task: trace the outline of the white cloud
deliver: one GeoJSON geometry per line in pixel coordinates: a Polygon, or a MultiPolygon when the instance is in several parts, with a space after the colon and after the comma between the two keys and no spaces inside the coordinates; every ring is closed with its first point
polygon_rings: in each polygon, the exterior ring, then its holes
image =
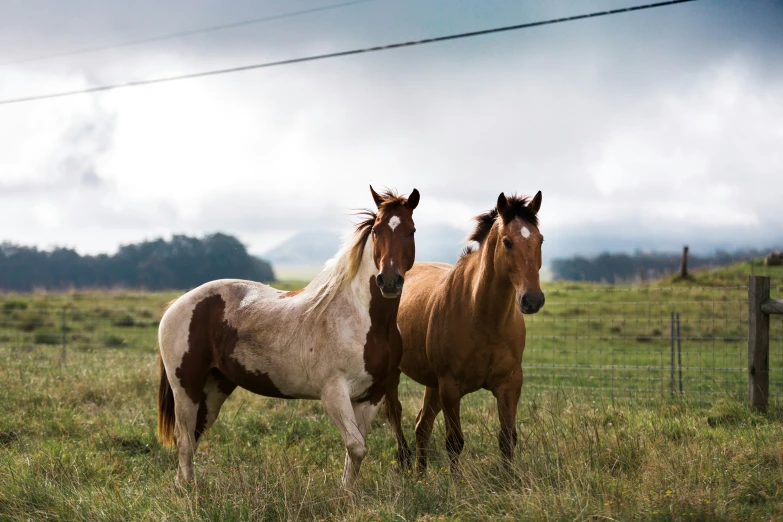
{"type": "MultiPolygon", "coordinates": [[[[596,34],[576,32],[571,40],[560,41],[549,33],[518,40],[479,41],[482,52],[461,54],[468,46],[433,47],[147,87],[0,108],[0,143],[0,238],[44,246],[66,243],[84,252],[112,251],[121,243],[175,233],[197,234],[219,230],[238,235],[257,252],[299,230],[349,228],[351,208],[371,206],[367,185],[390,186],[406,194],[416,186],[423,195],[415,216],[419,230],[446,225],[468,232],[472,216],[493,206],[499,192],[545,193],[541,216],[549,253],[566,254],[615,244],[607,239],[622,238],[625,245],[675,246],[695,235],[706,245],[730,238],[733,244],[782,241],[783,220],[777,197],[783,190],[783,77],[739,51],[714,55],[708,60],[679,60],[671,51],[595,43],[596,34]],[[649,54],[653,59],[636,65],[632,60],[649,54]]],[[[98,75],[40,66],[5,68],[0,96],[81,87],[97,76],[102,82],[122,77],[126,69],[139,76],[207,68],[217,57],[147,49],[102,67],[98,75]]],[[[325,40],[296,47],[337,44],[325,40]]]]}

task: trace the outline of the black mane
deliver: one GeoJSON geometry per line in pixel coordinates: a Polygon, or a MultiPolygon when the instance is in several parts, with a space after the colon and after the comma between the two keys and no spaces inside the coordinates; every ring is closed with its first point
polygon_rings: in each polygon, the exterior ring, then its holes
{"type": "MultiPolygon", "coordinates": [[[[507,198],[508,205],[504,214],[500,216],[504,224],[509,222],[516,218],[520,218],[521,220],[537,227],[538,225],[538,219],[536,213],[528,206],[531,200],[529,197],[513,195],[507,198]]],[[[489,234],[493,225],[500,215],[496,207],[489,211],[479,215],[474,218],[477,223],[476,228],[467,239],[482,244],[489,234]]],[[[466,248],[462,255],[468,254],[474,250],[466,248]]]]}

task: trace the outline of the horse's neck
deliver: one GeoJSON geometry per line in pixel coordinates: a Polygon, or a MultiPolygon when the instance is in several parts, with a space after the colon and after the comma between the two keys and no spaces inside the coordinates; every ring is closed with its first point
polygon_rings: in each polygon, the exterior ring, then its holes
{"type": "Polygon", "coordinates": [[[346,297],[350,299],[362,310],[369,310],[371,298],[370,282],[377,271],[373,256],[373,240],[371,235],[367,240],[363,249],[361,262],[358,270],[356,274],[349,284],[342,291],[346,297]]]}
{"type": "Polygon", "coordinates": [[[500,275],[495,271],[494,264],[495,249],[498,242],[498,233],[497,228],[493,226],[492,230],[479,249],[466,263],[465,283],[468,287],[474,316],[481,320],[494,324],[500,324],[510,319],[514,311],[516,296],[516,291],[509,277],[500,275]]]}

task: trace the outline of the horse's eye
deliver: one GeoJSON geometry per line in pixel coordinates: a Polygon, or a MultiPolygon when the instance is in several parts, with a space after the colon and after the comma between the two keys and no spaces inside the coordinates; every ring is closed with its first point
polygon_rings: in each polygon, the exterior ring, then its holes
{"type": "Polygon", "coordinates": [[[414,237],[416,231],[415,227],[409,234],[409,237],[414,237]]]}
{"type": "Polygon", "coordinates": [[[502,240],[504,248],[507,250],[511,250],[513,246],[513,244],[511,240],[509,238],[505,237],[502,240]]]}

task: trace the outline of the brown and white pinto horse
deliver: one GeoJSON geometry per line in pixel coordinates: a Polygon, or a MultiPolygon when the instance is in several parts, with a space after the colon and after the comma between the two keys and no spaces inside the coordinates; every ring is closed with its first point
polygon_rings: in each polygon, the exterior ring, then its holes
{"type": "MultiPolygon", "coordinates": [[[[446,446],[453,472],[457,472],[458,458],[464,445],[460,419],[460,401],[463,396],[483,388],[491,391],[496,397],[500,422],[499,445],[506,464],[510,463],[517,440],[515,417],[523,380],[521,361],[525,345],[525,323],[523,314],[539,312],[545,301],[539,282],[543,236],[539,233],[537,216],[543,196],[539,192],[531,199],[500,194],[495,209],[476,217],[477,227],[469,238],[479,243],[478,250],[467,249],[455,266],[439,263],[416,263],[408,273],[398,316],[403,342],[403,355],[399,369],[417,382],[426,386],[423,404],[417,416],[415,433],[418,470],[424,473],[427,463],[426,449],[436,415],[443,409],[447,433],[446,446]]],[[[386,400],[387,414],[398,442],[398,459],[404,467],[410,466],[410,452],[401,427],[401,405],[398,397],[399,371],[389,378],[386,400]]]]}
{"type": "Polygon", "coordinates": [[[160,371],[158,434],[164,444],[177,446],[179,460],[177,481],[193,481],[193,457],[201,436],[215,421],[222,404],[237,386],[268,397],[319,399],[339,430],[347,451],[342,483],[347,487],[353,483],[366,452],[365,435],[385,393],[388,376],[397,369],[401,354],[401,340],[396,321],[403,281],[415,258],[413,211],[420,200],[415,188],[407,199],[388,191],[381,196],[371,189],[378,211],[365,213],[367,219],[357,225],[354,235],[318,277],[302,290],[286,293],[257,282],[238,280],[218,280],[207,283],[178,298],[165,312],[159,327],[160,371]]]}

